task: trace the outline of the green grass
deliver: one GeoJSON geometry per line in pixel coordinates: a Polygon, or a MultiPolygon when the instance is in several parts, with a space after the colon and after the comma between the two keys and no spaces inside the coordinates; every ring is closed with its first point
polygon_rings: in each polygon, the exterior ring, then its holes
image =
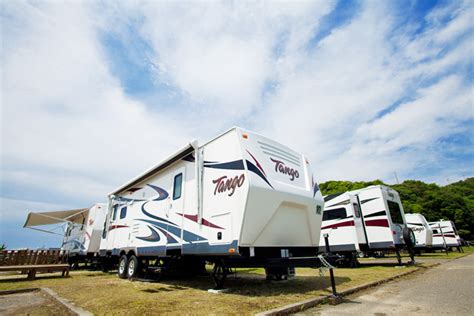
{"type": "Polygon", "coordinates": [[[453,259],[465,256],[466,255],[474,253],[474,246],[470,246],[472,247],[463,247],[464,253],[459,253],[454,247],[453,251],[448,252],[448,255],[444,252],[439,251],[431,253],[422,253],[420,257],[423,258],[447,259],[453,259]]]}
{"type": "MultiPolygon", "coordinates": [[[[0,280],[0,290],[30,287],[48,287],[56,291],[59,295],[96,314],[116,313],[121,314],[167,313],[204,314],[251,314],[314,297],[330,294],[330,282],[328,274],[320,278],[318,269],[301,268],[296,271],[297,276],[293,280],[281,282],[265,281],[264,269],[240,269],[235,277],[231,275],[225,285],[230,289],[228,293],[218,294],[207,293],[207,289],[214,287],[211,277],[177,278],[166,278],[159,283],[133,282],[119,279],[114,273],[108,273],[84,271],[73,271],[70,278],[61,278],[56,275],[40,275],[36,281],[25,281],[23,276],[16,276],[15,280],[0,280]]],[[[355,269],[335,269],[336,284],[339,291],[368,282],[384,279],[411,270],[415,267],[397,268],[393,266],[374,266],[355,269]]]]}

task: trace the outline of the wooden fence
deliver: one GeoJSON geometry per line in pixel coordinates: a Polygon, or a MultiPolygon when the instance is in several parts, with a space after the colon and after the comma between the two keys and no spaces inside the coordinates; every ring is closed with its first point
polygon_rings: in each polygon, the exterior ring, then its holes
{"type": "Polygon", "coordinates": [[[56,264],[67,263],[67,258],[61,250],[4,250],[0,252],[0,266],[32,265],[51,264],[56,264]]]}

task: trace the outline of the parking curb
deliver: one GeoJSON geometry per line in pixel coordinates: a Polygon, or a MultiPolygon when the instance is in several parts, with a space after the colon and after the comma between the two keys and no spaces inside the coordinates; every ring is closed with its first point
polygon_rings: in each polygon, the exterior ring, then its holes
{"type": "MultiPolygon", "coordinates": [[[[270,310],[264,311],[257,314],[255,316],[286,315],[296,313],[326,302],[333,296],[331,295],[327,295],[309,299],[277,308],[270,310]]],[[[394,276],[388,278],[367,283],[344,290],[337,293],[341,296],[347,296],[351,294],[365,290],[369,288],[374,287],[379,285],[420,271],[424,269],[429,269],[434,267],[440,265],[440,263],[436,263],[426,268],[422,267],[418,267],[412,270],[398,274],[394,276]]]]}
{"type": "Polygon", "coordinates": [[[42,287],[40,290],[56,301],[60,304],[62,305],[72,313],[75,315],[82,316],[91,316],[94,315],[90,312],[82,308],[75,305],[68,300],[61,297],[55,292],[51,289],[42,287]]]}
{"type": "Polygon", "coordinates": [[[17,294],[38,291],[41,289],[39,288],[21,288],[23,289],[5,290],[0,291],[0,296],[5,295],[17,294]]]}

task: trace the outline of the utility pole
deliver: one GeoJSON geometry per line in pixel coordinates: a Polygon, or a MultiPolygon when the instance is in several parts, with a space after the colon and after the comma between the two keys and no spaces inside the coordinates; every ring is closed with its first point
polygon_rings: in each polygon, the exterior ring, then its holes
{"type": "Polygon", "coordinates": [[[394,172],[394,174],[397,184],[400,184],[399,181],[398,177],[396,172],[394,172]]]}

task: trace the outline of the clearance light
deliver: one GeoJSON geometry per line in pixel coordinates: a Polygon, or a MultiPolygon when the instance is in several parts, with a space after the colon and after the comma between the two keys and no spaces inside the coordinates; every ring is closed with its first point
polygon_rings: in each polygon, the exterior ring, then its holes
{"type": "Polygon", "coordinates": [[[235,253],[235,249],[234,248],[230,248],[228,252],[231,253],[235,253]]]}
{"type": "Polygon", "coordinates": [[[242,133],[242,137],[245,139],[248,139],[248,134],[244,133],[243,135],[242,133]]]}
{"type": "Polygon", "coordinates": [[[392,231],[393,235],[396,235],[396,231],[392,231]]]}

